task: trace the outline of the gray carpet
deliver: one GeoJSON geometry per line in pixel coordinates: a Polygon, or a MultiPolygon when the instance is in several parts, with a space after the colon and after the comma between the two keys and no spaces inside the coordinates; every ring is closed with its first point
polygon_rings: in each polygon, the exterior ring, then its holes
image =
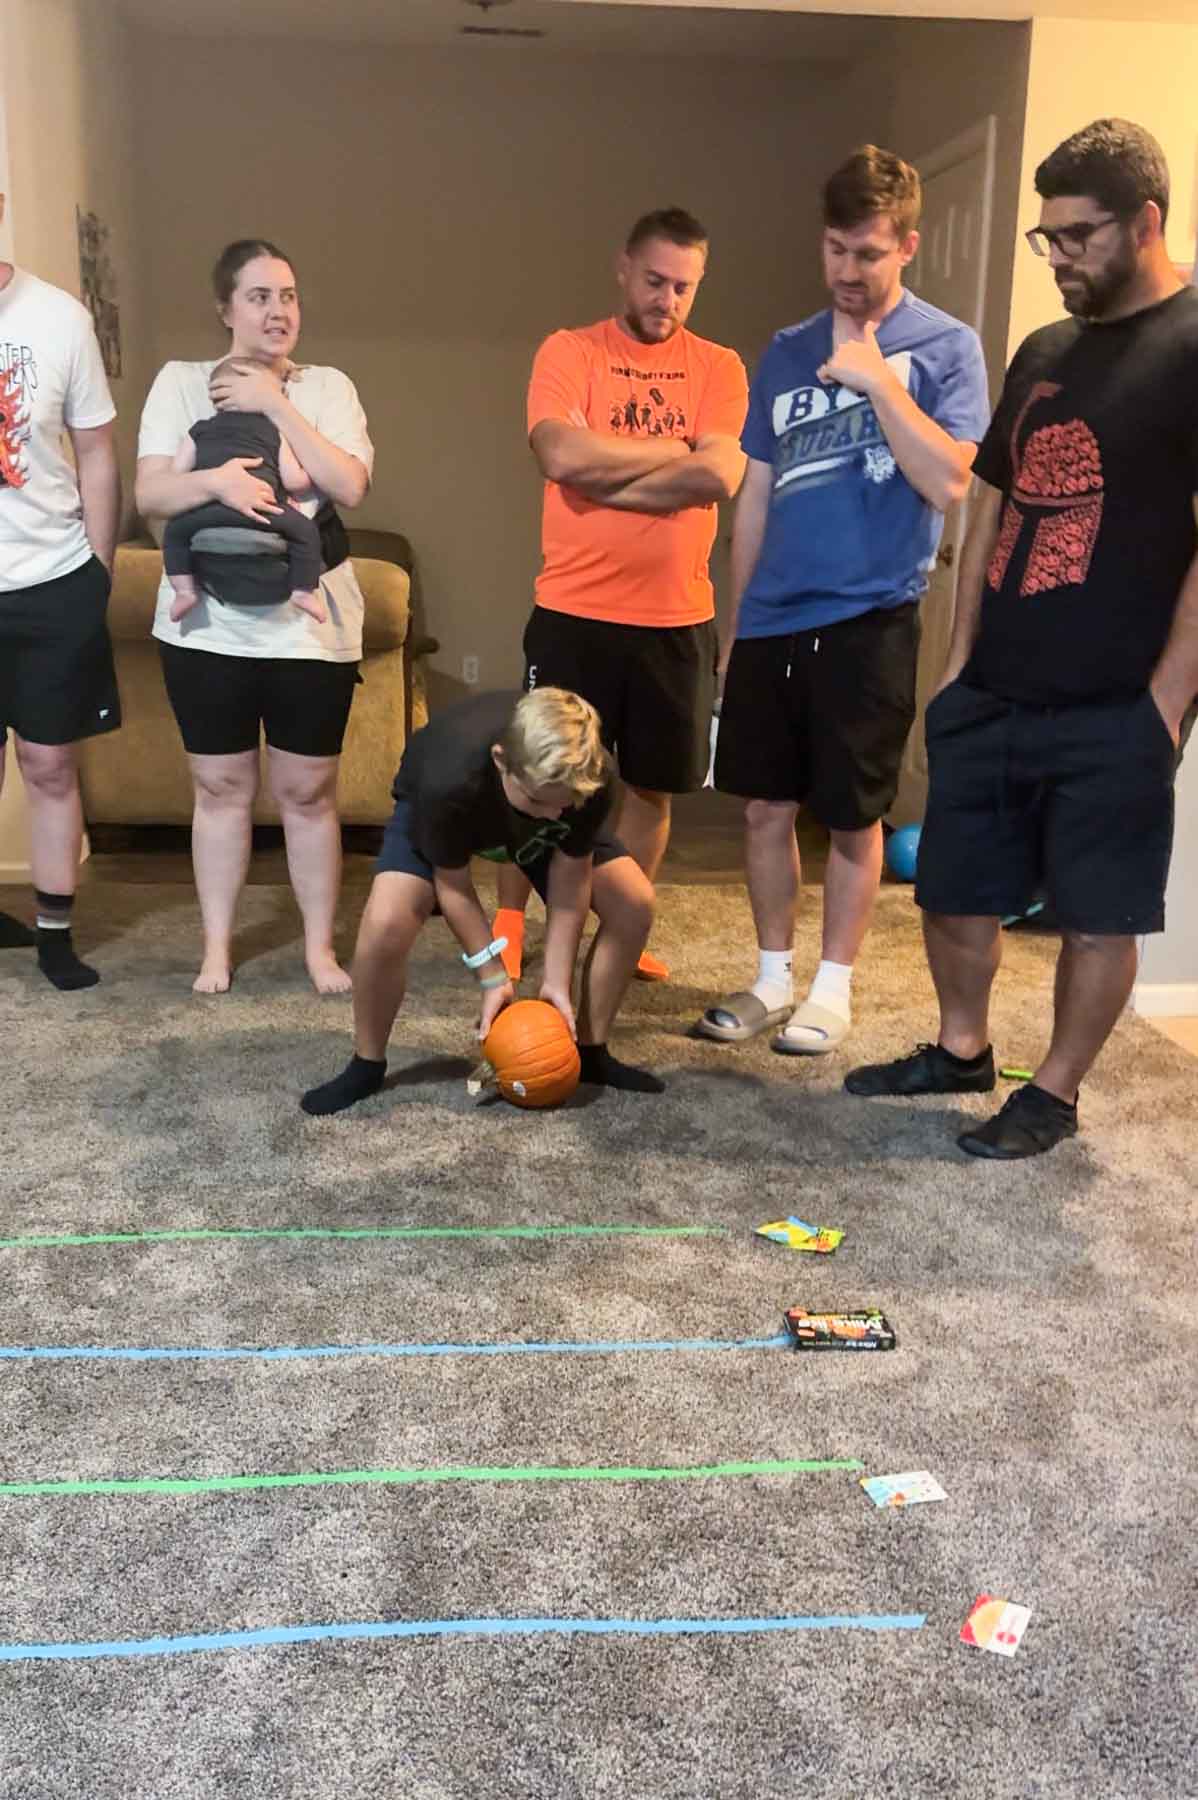
{"type": "MultiPolygon", "coordinates": [[[[657,939],[676,972],[669,988],[636,988],[614,1047],[667,1075],[664,1098],[588,1094],[537,1117],[468,1099],[470,988],[440,924],[424,935],[385,1093],[340,1120],[305,1120],[296,1095],[341,1066],[349,1006],[308,993],[285,891],[249,889],[235,991],[212,1002],[190,997],[197,913],[187,885],[90,884],[76,935],[105,976],[93,993],[54,995],[22,950],[0,954],[0,1004],[8,1069],[0,1142],[4,1236],[186,1228],[584,1223],[719,1224],[722,1237],[265,1240],[3,1249],[0,1342],[10,1345],[205,1345],[771,1337],[785,1304],[883,1303],[900,1333],[893,1356],[803,1358],[783,1350],[202,1362],[0,1361],[0,1478],[6,1482],[521,1464],[668,1467],[798,1458],[858,1458],[870,1474],[929,1467],[950,1493],[944,1505],[876,1513],[847,1472],[656,1481],[305,1487],[217,1493],[0,1497],[0,1644],[124,1640],[336,1622],[500,1617],[673,1619],[926,1613],[920,1631],[333,1641],[106,1660],[0,1662],[0,1795],[18,1800],[175,1800],[175,1796],[640,1797],[698,1800],[891,1796],[1194,1796],[1195,1774],[1194,1179],[1198,1065],[1136,1018],[1124,1021],[1082,1098],[1083,1135],[1046,1158],[1015,1167],[974,1163],[954,1149],[954,1131],[994,1101],[859,1102],[841,1093],[843,1070],[930,1034],[934,1017],[909,889],[886,888],[859,975],[852,1057],[784,1062],[762,1045],[726,1051],[685,1035],[712,991],[744,984],[749,912],[735,887],[666,888],[657,939]],[[1029,1632],[1013,1662],[960,1645],[957,1630],[983,1590],[1033,1607],[1029,1632]],[[790,1210],[847,1231],[837,1256],[816,1261],[754,1239],[751,1226],[790,1210]]],[[[1033,1063],[1045,1039],[1052,946],[1014,937],[997,997],[994,1035],[1003,1060],[1033,1063]]],[[[346,935],[360,905],[361,876],[346,891],[346,935]]],[[[809,918],[799,962],[816,955],[809,918]]]]}

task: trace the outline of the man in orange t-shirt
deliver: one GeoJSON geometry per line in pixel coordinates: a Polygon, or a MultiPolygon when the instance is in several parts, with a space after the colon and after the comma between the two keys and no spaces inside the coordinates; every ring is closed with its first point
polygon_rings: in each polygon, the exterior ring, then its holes
{"type": "MultiPolygon", "coordinates": [[[[545,478],[541,569],[524,641],[527,687],[554,685],[578,692],[596,707],[625,786],[617,833],[652,881],[669,842],[671,795],[700,788],[706,774],[717,646],[708,562],[717,527],[717,503],[736,494],[746,465],[739,441],[747,407],[747,378],[739,355],[684,329],[706,267],[707,233],[694,217],[676,208],[646,214],[633,227],[616,267],[622,302],[617,315],[592,326],[552,333],[535,356],[528,397],[529,444],[545,478]]],[[[519,974],[528,883],[516,868],[501,866],[496,934],[509,939],[505,962],[514,978],[519,974]]],[[[665,966],[646,952],[637,970],[646,979],[666,979],[665,966]]]]}

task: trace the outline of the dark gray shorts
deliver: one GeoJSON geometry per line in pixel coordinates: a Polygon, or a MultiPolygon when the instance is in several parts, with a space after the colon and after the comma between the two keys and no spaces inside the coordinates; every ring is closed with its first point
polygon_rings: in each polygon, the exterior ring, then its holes
{"type": "Polygon", "coordinates": [[[1063,929],[1096,935],[1139,935],[1164,929],[1164,897],[1172,845],[1176,750],[1150,692],[1088,704],[1048,707],[1009,702],[957,679],[933,699],[925,714],[930,796],[919,848],[915,898],[924,910],[955,917],[1021,914],[1040,895],[1048,899],[1063,929]]]}

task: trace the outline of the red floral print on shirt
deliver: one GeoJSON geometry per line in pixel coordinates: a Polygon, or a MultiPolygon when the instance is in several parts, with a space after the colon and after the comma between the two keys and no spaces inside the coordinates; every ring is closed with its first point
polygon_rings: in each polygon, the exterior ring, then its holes
{"type": "Polygon", "coordinates": [[[1017,507],[1009,499],[1004,510],[1000,530],[988,568],[987,577],[990,587],[997,592],[1001,588],[1010,558],[1022,528],[1023,516],[1017,507]]]}
{"type": "Polygon", "coordinates": [[[25,486],[28,477],[21,465],[21,445],[17,430],[24,422],[21,393],[14,372],[0,368],[0,487],[8,486],[18,488],[25,486]]]}
{"type": "Polygon", "coordinates": [[[1042,426],[1031,433],[1020,453],[1018,433],[1034,403],[1060,393],[1059,383],[1035,383],[1017,418],[1012,432],[1011,451],[1015,478],[988,571],[988,582],[999,590],[1028,515],[1037,520],[1019,591],[1025,597],[1079,584],[1086,579],[1102,519],[1104,478],[1099,444],[1090,428],[1080,420],[1042,426]]]}

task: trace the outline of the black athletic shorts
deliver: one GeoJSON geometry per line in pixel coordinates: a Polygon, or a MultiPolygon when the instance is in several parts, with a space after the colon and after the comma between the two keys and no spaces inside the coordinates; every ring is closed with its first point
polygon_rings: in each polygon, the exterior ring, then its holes
{"type": "Polygon", "coordinates": [[[876,609],[849,620],[783,636],[741,639],[734,644],[725,681],[715,764],[715,787],[744,798],[804,804],[828,829],[849,831],[868,828],[885,814],[896,795],[901,758],[915,713],[915,690],[920,630],[917,605],[906,604],[892,609],[876,609]]]}
{"type": "Polygon", "coordinates": [[[578,693],[595,707],[600,717],[604,742],[615,753],[622,779],[632,786],[664,793],[685,793],[701,788],[705,779],[718,647],[714,620],[691,626],[655,628],[589,619],[537,606],[528,621],[523,640],[526,688],[558,686],[578,693]]]}
{"type": "Polygon", "coordinates": [[[105,566],[94,556],[75,571],[49,582],[0,594],[0,743],[9,727],[30,743],[59,746],[104,734],[121,726],[121,712],[111,645],[106,619],[111,580],[105,566]]]}
{"type": "Polygon", "coordinates": [[[1023,912],[1042,892],[1064,929],[1096,935],[1138,935],[1162,930],[1173,825],[1173,786],[1179,755],[1150,693],[1092,704],[1046,707],[1009,702],[957,679],[934,698],[925,713],[930,795],[918,853],[916,900],[926,911],[952,916],[1006,916],[1023,912]]]}
{"type": "Polygon", "coordinates": [[[356,682],[360,679],[357,662],[333,662],[309,658],[256,658],[227,655],[158,641],[168,697],[188,753],[195,755],[231,755],[258,748],[261,729],[271,747],[298,755],[325,758],[340,755],[356,682]]]}
{"type": "MultiPolygon", "coordinates": [[[[375,867],[375,873],[393,872],[407,873],[433,884],[434,869],[413,841],[411,834],[411,801],[405,797],[396,799],[393,815],[385,827],[379,855],[375,867]]],[[[593,844],[594,867],[598,867],[630,854],[622,842],[612,833],[601,832],[593,844]]],[[[547,883],[552,854],[546,854],[527,867],[522,865],[522,871],[543,901],[547,899],[547,883]]]]}

